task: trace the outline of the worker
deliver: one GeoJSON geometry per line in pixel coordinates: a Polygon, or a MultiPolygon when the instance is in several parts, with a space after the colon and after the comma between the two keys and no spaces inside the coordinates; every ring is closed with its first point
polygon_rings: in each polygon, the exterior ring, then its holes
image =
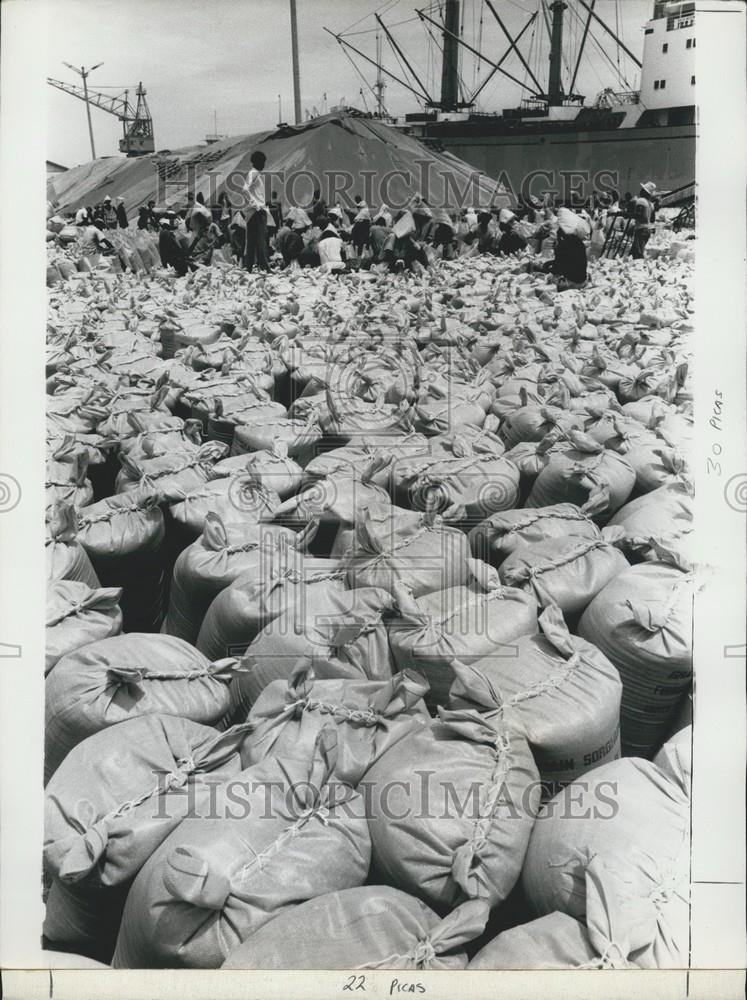
{"type": "Polygon", "coordinates": [[[246,221],[244,215],[241,210],[236,210],[233,215],[229,227],[229,236],[232,251],[238,262],[242,262],[244,256],[246,241],[246,221]]]}
{"type": "Polygon", "coordinates": [[[386,221],[383,215],[377,215],[372,224],[369,233],[367,244],[369,250],[371,254],[371,259],[372,263],[377,264],[382,263],[384,248],[388,239],[391,234],[391,228],[387,226],[386,221]]]}
{"type": "Polygon", "coordinates": [[[186,275],[188,268],[188,255],[178,242],[170,219],[165,216],[160,220],[159,245],[159,251],[162,267],[172,266],[179,277],[186,275]]]}
{"type": "Polygon", "coordinates": [[[100,255],[111,253],[114,249],[112,245],[102,234],[100,229],[85,218],[77,224],[79,231],[79,245],[81,256],[88,258],[90,262],[95,263],[100,255]]]}
{"type": "Polygon", "coordinates": [[[339,232],[331,220],[330,220],[319,238],[318,249],[322,273],[340,273],[348,271],[343,243],[339,232]]]}
{"type": "Polygon", "coordinates": [[[435,251],[441,248],[442,260],[452,260],[455,256],[455,230],[453,221],[444,207],[437,211],[432,221],[432,231],[429,236],[435,251]]]}
{"type": "Polygon", "coordinates": [[[321,195],[321,189],[315,187],[313,194],[312,203],[308,213],[311,219],[312,223],[318,223],[323,218],[327,218],[328,210],[326,203],[321,195]]]}
{"type": "Polygon", "coordinates": [[[150,200],[147,206],[149,225],[150,228],[157,231],[159,227],[159,222],[155,210],[156,203],[154,200],[150,200]]]}
{"type": "Polygon", "coordinates": [[[588,226],[584,219],[566,207],[558,209],[557,220],[558,230],[554,258],[539,266],[539,270],[552,274],[556,277],[558,291],[584,287],[587,280],[587,254],[584,240],[589,234],[588,226]]]}
{"type": "Polygon", "coordinates": [[[104,198],[102,216],[102,220],[106,229],[111,230],[116,229],[118,225],[118,220],[116,211],[112,203],[112,198],[108,195],[104,198]]]}
{"type": "Polygon", "coordinates": [[[634,221],[634,232],[631,253],[632,259],[643,259],[645,248],[652,233],[654,217],[654,200],[656,192],[656,186],[654,182],[650,181],[641,184],[639,195],[632,201],[631,214],[634,221]]]}
{"type": "Polygon", "coordinates": [[[251,272],[256,264],[259,270],[269,270],[267,247],[267,217],[265,193],[265,182],[262,173],[266,163],[266,155],[261,151],[254,151],[250,158],[253,167],[249,172],[244,186],[246,225],[246,238],[244,264],[247,270],[251,272]]]}
{"type": "Polygon", "coordinates": [[[287,217],[275,236],[275,250],[282,255],[284,267],[289,267],[297,263],[304,248],[303,238],[302,234],[305,228],[304,223],[299,220],[294,221],[291,217],[287,217]]]}
{"type": "Polygon", "coordinates": [[[90,222],[88,213],[87,209],[85,207],[77,209],[75,216],[75,225],[87,224],[90,222]]]}
{"type": "Polygon", "coordinates": [[[517,231],[516,226],[518,221],[516,215],[511,211],[507,209],[502,209],[499,214],[499,227],[501,234],[497,247],[497,254],[512,255],[520,252],[526,248],[527,244],[527,240],[517,231]]]}
{"type": "Polygon", "coordinates": [[[150,213],[147,207],[141,206],[138,211],[137,228],[139,230],[147,230],[151,227],[150,218],[150,213]]]}
{"type": "Polygon", "coordinates": [[[362,202],[358,202],[359,207],[357,212],[353,218],[351,230],[351,240],[356,256],[360,259],[368,242],[371,226],[371,216],[370,211],[366,204],[362,202]]]}
{"type": "Polygon", "coordinates": [[[129,223],[126,210],[124,206],[124,199],[121,197],[117,197],[116,202],[116,207],[115,209],[118,222],[119,228],[124,229],[128,228],[129,223]]]}

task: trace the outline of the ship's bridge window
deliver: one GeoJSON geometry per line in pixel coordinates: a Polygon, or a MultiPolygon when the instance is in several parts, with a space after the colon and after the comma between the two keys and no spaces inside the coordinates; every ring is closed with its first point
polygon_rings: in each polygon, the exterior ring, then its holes
{"type": "Polygon", "coordinates": [[[694,75],[692,76],[691,77],[691,85],[695,85],[696,79],[694,75]]]}
{"type": "Polygon", "coordinates": [[[662,46],[662,52],[666,54],[668,51],[668,43],[664,43],[662,46]]]}
{"type": "Polygon", "coordinates": [[[696,46],[696,39],[694,38],[688,38],[686,44],[686,48],[688,49],[695,48],[696,46]]]}

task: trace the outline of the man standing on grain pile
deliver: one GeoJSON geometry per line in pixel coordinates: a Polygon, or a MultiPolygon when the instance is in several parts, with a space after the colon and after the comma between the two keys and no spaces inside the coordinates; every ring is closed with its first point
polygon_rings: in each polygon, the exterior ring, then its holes
{"type": "Polygon", "coordinates": [[[244,260],[244,265],[248,271],[252,272],[255,262],[259,270],[269,270],[267,247],[267,222],[264,178],[262,172],[266,163],[266,155],[260,151],[255,151],[250,158],[253,169],[249,171],[244,187],[246,226],[246,238],[244,260]]]}
{"type": "Polygon", "coordinates": [[[632,217],[634,221],[634,234],[631,252],[632,259],[643,259],[645,248],[652,232],[654,212],[653,202],[656,191],[656,185],[650,181],[642,184],[638,197],[632,200],[632,217]]]}

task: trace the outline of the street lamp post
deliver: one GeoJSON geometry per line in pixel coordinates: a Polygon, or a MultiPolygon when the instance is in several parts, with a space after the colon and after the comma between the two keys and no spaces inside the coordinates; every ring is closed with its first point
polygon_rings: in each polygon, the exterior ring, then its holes
{"type": "Polygon", "coordinates": [[[96,69],[103,65],[103,63],[96,64],[87,70],[83,67],[78,68],[64,61],[64,64],[75,72],[82,78],[86,107],[89,135],[91,147],[92,159],[95,160],[96,156],[90,108],[90,103],[88,98],[87,81],[88,75],[96,69]]]}

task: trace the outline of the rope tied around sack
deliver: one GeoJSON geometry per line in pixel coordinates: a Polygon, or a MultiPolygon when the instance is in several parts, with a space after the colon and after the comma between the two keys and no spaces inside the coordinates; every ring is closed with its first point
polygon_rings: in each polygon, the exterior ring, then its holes
{"type": "Polygon", "coordinates": [[[280,852],[287,842],[298,837],[312,820],[318,819],[325,828],[329,825],[331,818],[331,807],[326,803],[317,803],[298,813],[297,817],[292,825],[283,829],[277,837],[263,850],[255,854],[253,858],[240,868],[236,875],[236,880],[244,886],[255,870],[264,871],[264,862],[280,852]]]}
{"type": "Polygon", "coordinates": [[[298,700],[288,705],[288,709],[296,712],[315,711],[333,716],[349,722],[359,723],[368,727],[375,727],[383,721],[383,716],[372,709],[351,709],[343,705],[314,700],[309,696],[298,700]]]}
{"type": "Polygon", "coordinates": [[[111,508],[105,513],[99,515],[87,517],[83,515],[79,515],[79,524],[81,528],[102,522],[109,521],[115,516],[128,513],[148,513],[157,504],[136,504],[134,505],[126,505],[115,508],[111,508]]]}
{"type": "Polygon", "coordinates": [[[46,628],[55,627],[68,618],[82,613],[89,610],[96,610],[98,605],[103,605],[103,610],[110,610],[117,607],[117,603],[121,594],[121,588],[108,588],[92,592],[80,601],[71,602],[67,609],[46,619],[46,628]]]}
{"type": "MultiPolygon", "coordinates": [[[[564,512],[554,512],[550,514],[534,513],[529,513],[522,519],[512,524],[504,530],[506,534],[517,531],[535,524],[544,520],[566,520],[576,522],[588,522],[589,518],[583,515],[579,507],[578,513],[564,512]]],[[[501,528],[500,524],[496,525],[494,522],[506,517],[504,513],[496,513],[489,520],[490,526],[494,528],[501,528]]]]}
{"type": "Polygon", "coordinates": [[[487,844],[489,831],[495,820],[496,807],[504,788],[504,780],[510,768],[510,759],[511,743],[507,734],[496,733],[490,749],[494,756],[494,764],[488,779],[484,784],[479,807],[479,814],[474,823],[470,837],[455,851],[451,871],[453,877],[467,897],[474,897],[475,893],[470,883],[472,873],[481,852],[487,844]]]}
{"type": "Polygon", "coordinates": [[[209,664],[205,667],[200,667],[185,671],[154,670],[144,667],[127,666],[117,667],[112,666],[107,669],[107,677],[110,682],[123,685],[130,684],[137,684],[143,681],[189,681],[206,677],[225,681],[229,681],[234,672],[237,672],[237,660],[229,658],[209,664]]]}
{"type": "Polygon", "coordinates": [[[178,468],[170,469],[164,469],[152,472],[146,470],[142,471],[140,481],[147,480],[154,480],[171,475],[175,476],[192,468],[201,467],[205,473],[209,472],[211,467],[209,461],[204,458],[188,462],[178,468]]]}
{"type": "Polygon", "coordinates": [[[564,661],[562,667],[558,672],[547,677],[528,688],[501,702],[497,711],[502,712],[505,708],[509,708],[558,688],[567,680],[569,675],[580,667],[585,660],[579,652],[574,652],[571,657],[564,661]]]}
{"type": "Polygon", "coordinates": [[[418,941],[412,951],[407,954],[405,958],[411,960],[414,965],[418,968],[427,968],[435,959],[437,954],[433,945],[429,939],[425,938],[418,941]]]}
{"type": "Polygon", "coordinates": [[[563,558],[551,561],[543,565],[525,566],[519,566],[509,569],[506,575],[511,579],[517,581],[527,580],[531,581],[537,576],[562,567],[582,558],[591,552],[602,547],[610,547],[611,543],[603,537],[585,543],[572,550],[570,554],[563,558]]]}

